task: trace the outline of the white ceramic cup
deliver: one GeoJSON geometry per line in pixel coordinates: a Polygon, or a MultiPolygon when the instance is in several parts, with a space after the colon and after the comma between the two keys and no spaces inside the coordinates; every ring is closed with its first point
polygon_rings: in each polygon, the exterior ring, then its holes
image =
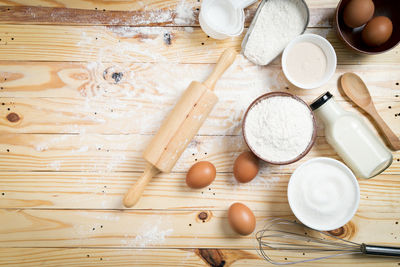
{"type": "Polygon", "coordinates": [[[230,37],[239,36],[243,32],[244,26],[245,15],[244,14],[244,8],[254,3],[257,0],[203,0],[199,16],[199,22],[202,29],[206,34],[215,39],[221,40],[226,39],[230,37]]]}
{"type": "Polygon", "coordinates": [[[326,39],[319,35],[313,34],[304,34],[297,37],[290,42],[286,47],[283,52],[282,57],[282,69],[285,75],[289,82],[298,87],[304,89],[313,89],[321,86],[328,82],[335,72],[337,64],[337,60],[335,51],[331,44],[326,39]],[[316,45],[321,48],[325,55],[327,64],[325,73],[321,79],[317,82],[311,84],[307,84],[293,78],[288,71],[287,66],[287,60],[288,54],[294,45],[301,42],[310,42],[316,45]]]}
{"type": "Polygon", "coordinates": [[[322,231],[330,231],[341,227],[347,223],[354,215],[358,209],[360,194],[358,182],[356,178],[350,169],[346,165],[339,161],[331,158],[321,157],[309,160],[298,167],[293,173],[289,181],[287,193],[289,205],[296,218],[305,225],[311,228],[322,231]]]}

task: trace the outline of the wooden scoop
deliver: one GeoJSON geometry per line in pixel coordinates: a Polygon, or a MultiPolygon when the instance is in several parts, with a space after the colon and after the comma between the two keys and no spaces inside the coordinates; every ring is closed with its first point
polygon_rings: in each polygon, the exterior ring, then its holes
{"type": "Polygon", "coordinates": [[[396,134],[392,131],[378,113],[373,103],[370,95],[368,89],[365,84],[359,76],[353,73],[344,73],[341,78],[341,85],[346,95],[357,105],[361,108],[373,118],[386,138],[388,145],[391,149],[395,151],[400,150],[400,141],[396,134]]]}

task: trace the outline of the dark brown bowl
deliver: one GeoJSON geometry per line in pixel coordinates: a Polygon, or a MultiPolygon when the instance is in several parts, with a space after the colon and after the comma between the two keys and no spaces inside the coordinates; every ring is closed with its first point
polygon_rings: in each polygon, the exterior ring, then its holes
{"type": "Polygon", "coordinates": [[[379,46],[375,47],[370,47],[363,43],[361,36],[361,32],[365,25],[354,29],[346,26],[343,20],[343,12],[348,2],[352,0],[341,0],[338,5],[336,10],[334,23],[338,37],[350,48],[356,52],[370,55],[382,53],[388,51],[392,49],[398,45],[400,41],[400,0],[373,0],[375,6],[374,17],[380,16],[384,16],[388,17],[392,21],[393,27],[393,32],[389,40],[383,44],[379,46]]]}
{"type": "Polygon", "coordinates": [[[250,104],[245,113],[242,124],[242,132],[245,142],[248,147],[257,157],[266,162],[271,164],[278,165],[284,165],[291,164],[299,160],[305,156],[311,149],[315,142],[316,138],[316,129],[317,129],[316,125],[316,121],[313,113],[311,109],[303,100],[296,96],[292,94],[285,92],[273,92],[262,95],[256,99],[250,104]],[[306,149],[300,155],[293,159],[289,161],[283,162],[273,162],[261,157],[248,143],[246,136],[245,130],[245,126],[247,115],[250,109],[259,102],[267,98],[274,97],[276,96],[284,96],[291,97],[300,102],[304,104],[310,110],[313,120],[313,132],[311,140],[306,149]]]}

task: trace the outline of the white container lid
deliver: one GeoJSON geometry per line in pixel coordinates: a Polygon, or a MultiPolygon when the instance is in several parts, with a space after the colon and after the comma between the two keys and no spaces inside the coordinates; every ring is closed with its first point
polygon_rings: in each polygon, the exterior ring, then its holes
{"type": "Polygon", "coordinates": [[[358,182],[356,178],[349,168],[341,162],[331,158],[319,157],[310,160],[302,164],[295,170],[290,179],[287,192],[289,205],[295,216],[305,225],[311,228],[322,231],[330,231],[341,227],[347,223],[355,214],[359,205],[360,193],[358,182]]]}

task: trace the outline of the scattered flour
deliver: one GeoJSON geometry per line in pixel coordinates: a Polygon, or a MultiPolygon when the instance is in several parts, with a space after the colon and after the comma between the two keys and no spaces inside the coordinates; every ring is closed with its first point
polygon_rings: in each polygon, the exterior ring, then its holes
{"type": "MultiPolygon", "coordinates": [[[[150,244],[152,245],[156,244],[160,244],[164,242],[165,242],[165,237],[169,235],[173,232],[173,229],[162,230],[161,231],[157,225],[151,227],[146,231],[142,232],[142,233],[137,235],[135,239],[135,244],[140,247],[145,247],[150,244]]],[[[152,224],[153,223],[149,224],[152,225],[152,224]]]]}
{"type": "Polygon", "coordinates": [[[35,149],[35,150],[40,152],[48,150],[51,147],[58,144],[62,144],[68,137],[67,135],[59,135],[59,136],[49,139],[46,140],[48,141],[38,143],[34,143],[35,149]]]}
{"type": "Polygon", "coordinates": [[[263,65],[267,65],[276,57],[281,53],[290,40],[302,33],[307,22],[307,14],[303,2],[299,0],[270,0],[265,2],[258,16],[253,29],[249,36],[247,43],[244,50],[244,55],[251,61],[256,64],[263,65]]]}
{"type": "MultiPolygon", "coordinates": [[[[172,22],[173,16],[173,14],[171,10],[162,10],[158,11],[148,11],[145,16],[139,17],[141,16],[132,16],[132,18],[130,24],[133,25],[146,25],[158,23],[168,23],[172,22]]],[[[113,24],[120,24],[118,20],[113,24]]]]}
{"type": "Polygon", "coordinates": [[[89,147],[86,145],[79,148],[80,149],[75,149],[71,151],[74,155],[76,153],[80,153],[87,152],[89,149],[89,147]]]}
{"type": "MultiPolygon", "coordinates": [[[[169,31],[163,27],[140,27],[120,26],[112,26],[107,28],[120,37],[126,38],[130,38],[134,37],[138,35],[145,36],[147,35],[156,37],[163,34],[167,33],[169,31]]],[[[142,38],[145,39],[150,39],[148,38],[142,38]]]]}
{"type": "Polygon", "coordinates": [[[126,157],[125,154],[116,154],[112,155],[111,159],[107,165],[105,171],[106,172],[112,172],[115,168],[117,166],[121,165],[122,162],[126,161],[126,157]]]}
{"type": "Polygon", "coordinates": [[[185,3],[185,0],[182,0],[178,5],[176,9],[176,16],[174,20],[175,23],[179,25],[189,25],[194,23],[195,19],[194,13],[191,5],[189,4],[191,3],[185,3]]]}
{"type": "Polygon", "coordinates": [[[39,143],[41,144],[37,144],[35,147],[35,150],[41,152],[49,149],[48,145],[43,143],[39,143]]]}
{"type": "Polygon", "coordinates": [[[185,32],[189,33],[193,33],[194,31],[193,27],[184,27],[185,32]]]}
{"type": "Polygon", "coordinates": [[[58,160],[54,161],[52,161],[49,165],[49,167],[52,169],[56,169],[54,170],[59,171],[61,167],[62,161],[58,160]]]}
{"type": "Polygon", "coordinates": [[[312,138],[314,128],[313,119],[311,112],[306,105],[291,97],[285,96],[276,96],[264,99],[259,102],[250,109],[247,116],[244,129],[249,146],[253,148],[255,153],[262,158],[275,162],[284,162],[289,161],[295,158],[305,151],[312,138]]]}
{"type": "Polygon", "coordinates": [[[268,177],[262,177],[258,174],[251,182],[247,183],[240,183],[235,179],[233,175],[229,181],[229,185],[233,186],[233,191],[236,192],[237,190],[241,190],[246,189],[249,191],[262,190],[269,190],[273,188],[275,184],[279,182],[281,177],[269,175],[268,177]]]}
{"type": "Polygon", "coordinates": [[[165,238],[173,233],[173,228],[171,228],[167,225],[171,223],[171,218],[168,216],[158,216],[158,218],[152,215],[147,216],[148,221],[142,224],[141,226],[135,227],[135,231],[137,232],[136,236],[132,237],[128,234],[124,235],[125,239],[121,239],[121,244],[130,247],[146,247],[161,244],[165,242],[165,238]]]}

